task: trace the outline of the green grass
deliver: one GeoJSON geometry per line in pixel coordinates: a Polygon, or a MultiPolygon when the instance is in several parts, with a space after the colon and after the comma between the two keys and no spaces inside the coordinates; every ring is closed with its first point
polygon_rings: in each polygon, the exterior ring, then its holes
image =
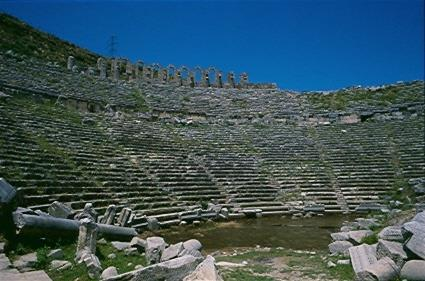
{"type": "MultiPolygon", "coordinates": [[[[87,270],[85,266],[81,264],[76,264],[74,260],[76,249],[76,242],[66,241],[49,241],[33,240],[29,239],[18,243],[15,250],[8,255],[11,260],[15,260],[18,256],[33,252],[37,253],[38,262],[36,268],[41,270],[45,270],[52,280],[69,281],[74,281],[77,277],[81,281],[88,281],[90,280],[87,274],[87,270]],[[49,265],[51,261],[47,256],[50,250],[59,248],[62,249],[64,253],[64,259],[72,263],[72,268],[62,271],[50,270],[49,265]]],[[[143,255],[131,256],[126,256],[123,251],[119,251],[112,247],[110,243],[103,245],[105,244],[97,244],[96,254],[101,262],[102,269],[105,269],[110,266],[115,266],[119,273],[123,273],[134,270],[135,265],[139,265],[146,266],[147,264],[143,255]],[[116,253],[116,258],[112,259],[107,258],[107,256],[112,253],[116,253]],[[130,263],[133,265],[128,265],[130,263]]]]}
{"type": "Polygon", "coordinates": [[[47,33],[38,30],[34,28],[14,17],[0,12],[0,51],[6,51],[11,50],[15,53],[44,60],[44,61],[57,62],[62,66],[66,66],[68,56],[72,55],[76,58],[76,63],[82,66],[95,66],[99,56],[87,50],[65,41],[47,33]]]}
{"type": "MultiPolygon", "coordinates": [[[[222,256],[216,257],[216,261],[225,261],[239,263],[243,261],[247,261],[248,265],[242,268],[234,269],[228,269],[224,270],[224,274],[225,280],[276,280],[267,275],[277,270],[281,273],[295,271],[299,271],[304,276],[309,276],[315,278],[320,275],[326,275],[326,279],[353,280],[354,274],[350,265],[338,265],[334,268],[327,268],[327,261],[321,258],[328,255],[326,251],[317,251],[315,255],[311,255],[307,253],[301,253],[285,249],[272,249],[269,251],[258,251],[254,250],[233,256],[222,256]],[[286,266],[280,270],[273,266],[273,262],[274,258],[282,258],[285,262],[286,266]]],[[[336,263],[338,257],[330,257],[331,260],[336,263]]]]}
{"type": "Polygon", "coordinates": [[[364,244],[372,245],[378,242],[378,235],[375,233],[371,235],[363,238],[361,241],[361,243],[366,243],[364,244]]]}

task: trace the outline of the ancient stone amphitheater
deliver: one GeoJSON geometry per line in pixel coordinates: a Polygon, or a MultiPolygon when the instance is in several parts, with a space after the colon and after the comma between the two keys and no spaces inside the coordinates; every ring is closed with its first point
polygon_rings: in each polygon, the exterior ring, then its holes
{"type": "Polygon", "coordinates": [[[136,214],[132,224],[137,228],[145,215],[157,218],[163,226],[180,223],[179,214],[211,202],[223,204],[235,218],[253,210],[265,216],[312,209],[330,213],[353,212],[362,208],[376,208],[398,195],[409,179],[425,176],[424,136],[424,81],[417,81],[370,88],[353,87],[330,93],[298,93],[278,89],[270,85],[256,85],[243,80],[232,85],[232,76],[228,82],[206,81],[206,75],[198,82],[192,75],[187,82],[178,72],[164,76],[143,66],[135,68],[119,67],[120,61],[99,60],[100,66],[87,68],[78,67],[78,58],[69,60],[69,65],[56,64],[17,55],[12,52],[2,52],[0,58],[0,175],[19,188],[24,206],[44,210],[54,201],[68,202],[75,209],[82,209],[85,203],[92,202],[95,208],[102,212],[111,204],[132,209],[136,214]]]}

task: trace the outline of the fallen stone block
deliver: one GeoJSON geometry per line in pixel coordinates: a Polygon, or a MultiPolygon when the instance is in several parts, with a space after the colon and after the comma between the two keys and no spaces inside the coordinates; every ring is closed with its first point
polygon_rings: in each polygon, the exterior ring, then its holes
{"type": "Polygon", "coordinates": [[[113,241],[112,240],[111,244],[114,248],[120,251],[124,250],[130,247],[130,243],[127,242],[113,241]]]}
{"type": "Polygon", "coordinates": [[[146,258],[149,264],[155,264],[159,262],[160,262],[161,256],[167,245],[163,238],[161,237],[150,237],[146,239],[146,245],[145,252],[146,258]]]}
{"type": "Polygon", "coordinates": [[[0,178],[0,205],[5,205],[9,204],[13,201],[16,196],[17,193],[15,188],[7,182],[4,178],[0,178]]]}
{"type": "Polygon", "coordinates": [[[349,240],[349,237],[348,232],[339,232],[335,233],[331,233],[331,237],[333,241],[345,241],[349,240]]]}
{"type": "Polygon", "coordinates": [[[421,223],[425,223],[425,211],[417,213],[413,219],[412,220],[412,221],[416,221],[421,223]]]}
{"type": "Polygon", "coordinates": [[[420,222],[415,221],[411,221],[404,224],[403,223],[402,230],[402,234],[405,239],[407,239],[411,236],[416,234],[421,235],[419,234],[425,233],[425,224],[420,222]]]}
{"type": "Polygon", "coordinates": [[[179,243],[171,245],[163,251],[161,258],[161,262],[173,259],[174,258],[178,257],[178,256],[184,249],[183,244],[184,243],[180,242],[179,243]]]}
{"type": "Polygon", "coordinates": [[[0,281],[52,281],[52,279],[47,275],[45,271],[34,271],[23,273],[18,273],[11,271],[2,271],[0,275],[0,281]]]}
{"type": "Polygon", "coordinates": [[[204,261],[197,266],[195,270],[183,279],[183,281],[197,281],[201,280],[216,281],[223,281],[223,280],[218,271],[215,265],[215,259],[211,256],[207,256],[204,261]]]}
{"type": "Polygon", "coordinates": [[[50,263],[50,269],[53,270],[62,271],[68,269],[72,267],[72,265],[69,261],[63,260],[52,260],[50,263]]]}
{"type": "Polygon", "coordinates": [[[130,281],[153,280],[182,281],[181,280],[195,270],[198,265],[202,262],[202,259],[191,256],[185,256],[177,258],[171,260],[156,264],[154,264],[144,268],[129,272],[105,279],[109,281],[130,281]]]}
{"type": "Polygon", "coordinates": [[[53,259],[57,259],[55,260],[62,259],[64,256],[64,254],[62,250],[60,249],[53,249],[55,250],[51,250],[47,255],[48,258],[53,259]]]}
{"type": "Polygon", "coordinates": [[[104,224],[113,225],[115,220],[116,210],[116,206],[112,204],[111,205],[110,204],[105,212],[105,213],[99,221],[99,222],[104,224]]]}
{"type": "Polygon", "coordinates": [[[401,270],[401,274],[400,275],[401,279],[405,279],[411,281],[424,281],[425,279],[425,260],[409,260],[411,261],[407,261],[401,270]]]}
{"type": "Polygon", "coordinates": [[[199,240],[195,239],[191,239],[189,240],[188,240],[183,243],[183,247],[188,250],[202,250],[202,245],[199,240]]]}
{"type": "Polygon", "coordinates": [[[13,266],[19,270],[20,271],[28,271],[28,269],[32,269],[37,263],[37,255],[34,251],[34,253],[31,253],[21,256],[13,262],[13,266]]]}
{"type": "Polygon", "coordinates": [[[358,245],[362,243],[363,239],[373,235],[373,232],[369,230],[355,230],[357,231],[352,231],[348,232],[349,240],[351,242],[355,245],[358,245]]]}
{"type": "Polygon", "coordinates": [[[349,255],[349,251],[348,253],[349,248],[353,247],[353,245],[351,242],[347,241],[336,241],[329,244],[328,247],[331,254],[341,254],[347,256],[349,255]]]}
{"type": "Polygon", "coordinates": [[[160,229],[160,224],[157,218],[152,217],[148,217],[147,220],[147,225],[149,230],[152,231],[156,231],[160,229]]]}
{"type": "Polygon", "coordinates": [[[365,271],[366,271],[364,276],[360,280],[364,281],[363,280],[367,281],[369,280],[373,281],[377,280],[380,281],[390,281],[395,279],[398,275],[400,271],[400,268],[388,257],[383,257],[383,258],[372,264],[367,267],[365,271]]]}
{"type": "Polygon", "coordinates": [[[390,241],[403,242],[404,240],[402,233],[402,229],[401,226],[388,226],[381,230],[378,235],[378,238],[381,239],[390,241]]]}
{"type": "Polygon", "coordinates": [[[114,277],[118,275],[118,272],[116,268],[117,267],[111,266],[107,268],[102,272],[101,276],[101,280],[104,280],[109,278],[114,277]]]}
{"type": "Polygon", "coordinates": [[[12,265],[8,257],[4,254],[0,254],[0,271],[5,270],[11,268],[12,265]]]}
{"type": "Polygon", "coordinates": [[[397,266],[401,268],[404,264],[407,259],[407,255],[403,248],[403,246],[401,243],[397,242],[383,240],[379,240],[378,244],[377,245],[377,258],[380,259],[384,257],[388,257],[392,259],[397,265],[397,266]]]}
{"type": "Polygon", "coordinates": [[[421,258],[421,259],[425,259],[425,233],[420,233],[422,234],[414,234],[408,241],[405,245],[408,251],[421,258]]]}
{"type": "Polygon", "coordinates": [[[361,244],[363,245],[356,246],[349,248],[349,253],[351,261],[352,266],[357,278],[361,280],[368,266],[377,262],[376,252],[376,248],[373,246],[365,244],[361,244]]]}
{"type": "Polygon", "coordinates": [[[370,230],[374,228],[379,226],[380,225],[376,219],[372,218],[357,218],[356,221],[357,226],[358,224],[359,229],[366,230],[370,230]]]}
{"type": "Polygon", "coordinates": [[[48,214],[54,217],[68,219],[66,218],[71,218],[75,215],[75,211],[69,206],[60,202],[56,201],[55,201],[49,206],[48,210],[48,214]]]}
{"type": "Polygon", "coordinates": [[[139,249],[139,251],[141,251],[145,249],[146,245],[146,240],[140,238],[136,236],[135,238],[134,236],[130,242],[130,247],[135,247],[139,249]]]}

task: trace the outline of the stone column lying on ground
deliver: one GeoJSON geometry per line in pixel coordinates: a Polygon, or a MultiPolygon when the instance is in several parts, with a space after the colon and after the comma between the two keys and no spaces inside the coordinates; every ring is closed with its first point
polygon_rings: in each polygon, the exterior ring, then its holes
{"type": "MultiPolygon", "coordinates": [[[[57,237],[76,237],[78,234],[80,222],[75,220],[63,219],[58,218],[23,214],[15,212],[13,215],[14,221],[17,228],[17,234],[24,236],[57,237]]],[[[134,228],[114,226],[112,225],[98,224],[99,228],[99,234],[106,238],[125,241],[130,241],[133,237],[139,235],[134,228]]]]}

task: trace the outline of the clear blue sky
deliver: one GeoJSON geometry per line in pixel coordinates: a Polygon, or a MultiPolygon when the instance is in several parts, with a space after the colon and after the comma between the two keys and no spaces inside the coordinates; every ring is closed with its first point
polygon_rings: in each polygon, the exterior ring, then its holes
{"type": "Polygon", "coordinates": [[[326,90],[355,85],[374,85],[424,78],[424,0],[374,1],[343,0],[325,1],[320,0],[286,1],[74,1],[16,1],[0,0],[0,10],[16,16],[36,27],[101,54],[108,55],[107,42],[112,33],[118,38],[118,55],[129,58],[134,61],[138,59],[153,63],[208,67],[215,66],[224,71],[248,72],[252,81],[275,82],[283,89],[306,90],[326,90]]]}

